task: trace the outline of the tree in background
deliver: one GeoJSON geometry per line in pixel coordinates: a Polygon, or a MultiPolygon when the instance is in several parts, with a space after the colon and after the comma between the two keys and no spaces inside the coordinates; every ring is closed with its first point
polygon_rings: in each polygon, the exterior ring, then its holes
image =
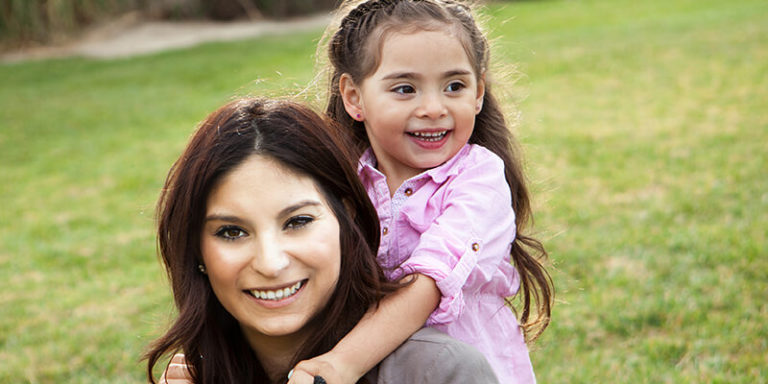
{"type": "Polygon", "coordinates": [[[137,13],[147,18],[180,20],[193,19],[209,19],[225,21],[239,19],[257,19],[264,18],[277,19],[309,14],[332,9],[336,0],[1,0],[0,5],[0,50],[32,45],[54,43],[71,38],[93,23],[106,22],[130,12],[137,13]]]}

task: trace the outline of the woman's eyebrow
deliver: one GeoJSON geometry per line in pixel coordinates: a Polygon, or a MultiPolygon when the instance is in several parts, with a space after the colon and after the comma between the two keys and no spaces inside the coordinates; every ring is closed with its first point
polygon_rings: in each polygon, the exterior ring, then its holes
{"type": "Polygon", "coordinates": [[[304,200],[294,204],[293,204],[285,208],[280,211],[279,216],[286,216],[297,210],[301,209],[308,206],[322,206],[321,202],[314,200],[304,200]]]}
{"type": "Polygon", "coordinates": [[[204,218],[204,222],[213,221],[221,221],[238,223],[242,223],[245,221],[240,218],[236,216],[223,214],[210,214],[212,215],[208,215],[204,218]]]}
{"type": "MultiPolygon", "coordinates": [[[[304,200],[297,203],[291,205],[279,211],[278,216],[280,217],[289,215],[293,212],[308,206],[320,206],[323,204],[316,200],[304,200]]],[[[213,221],[221,221],[230,222],[242,224],[246,221],[237,216],[224,214],[212,214],[208,215],[204,218],[204,222],[213,221]]]]}

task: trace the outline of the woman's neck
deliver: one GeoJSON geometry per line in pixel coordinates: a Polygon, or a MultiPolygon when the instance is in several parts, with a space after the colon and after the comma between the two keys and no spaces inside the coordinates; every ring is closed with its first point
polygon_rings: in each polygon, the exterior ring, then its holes
{"type": "Polygon", "coordinates": [[[307,339],[301,335],[292,335],[280,337],[274,337],[257,334],[251,334],[245,330],[245,336],[260,362],[271,382],[278,382],[292,368],[291,363],[301,345],[307,339]]]}

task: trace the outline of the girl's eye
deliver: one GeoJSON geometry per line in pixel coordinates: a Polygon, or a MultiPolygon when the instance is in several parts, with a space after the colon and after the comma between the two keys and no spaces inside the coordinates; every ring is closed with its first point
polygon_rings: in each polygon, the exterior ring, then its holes
{"type": "Polygon", "coordinates": [[[299,229],[305,226],[314,221],[314,218],[309,216],[305,216],[295,216],[290,218],[284,225],[284,229],[294,230],[299,229]]]}
{"type": "Polygon", "coordinates": [[[452,82],[446,87],[446,91],[449,92],[457,92],[465,88],[465,86],[463,83],[459,82],[452,82]]]}
{"type": "Polygon", "coordinates": [[[226,226],[219,229],[215,234],[218,237],[220,237],[226,240],[234,240],[243,237],[247,236],[246,232],[239,228],[234,226],[226,226]]]}
{"type": "Polygon", "coordinates": [[[415,89],[412,86],[408,85],[402,85],[395,87],[392,91],[396,93],[403,94],[408,94],[415,93],[415,89]]]}

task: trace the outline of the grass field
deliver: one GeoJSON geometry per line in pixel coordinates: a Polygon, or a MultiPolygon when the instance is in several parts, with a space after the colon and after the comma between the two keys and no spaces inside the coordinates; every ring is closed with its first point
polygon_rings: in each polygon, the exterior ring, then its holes
{"type": "MultiPolygon", "coordinates": [[[[762,0],[615,1],[522,1],[490,6],[491,33],[497,44],[496,57],[516,64],[522,75],[510,93],[518,101],[522,119],[516,130],[524,146],[535,198],[536,228],[551,254],[558,297],[551,326],[531,350],[540,383],[755,383],[768,381],[768,71],[768,3],[762,0]]],[[[0,383],[93,383],[142,382],[144,367],[138,359],[147,343],[160,334],[174,312],[166,281],[155,254],[153,206],[166,172],[200,119],[236,94],[287,94],[310,81],[317,33],[211,45],[137,58],[108,61],[65,59],[0,65],[0,361],[0,383]]]]}

